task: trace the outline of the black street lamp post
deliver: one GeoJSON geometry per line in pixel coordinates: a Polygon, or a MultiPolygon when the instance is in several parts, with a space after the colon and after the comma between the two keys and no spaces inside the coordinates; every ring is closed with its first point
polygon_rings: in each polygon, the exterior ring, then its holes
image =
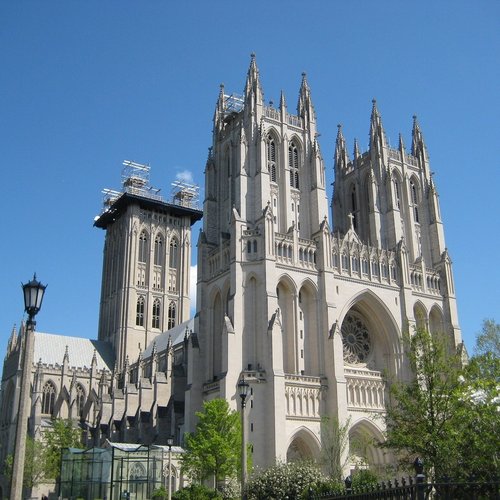
{"type": "Polygon", "coordinates": [[[241,456],[241,490],[242,498],[246,499],[245,490],[247,479],[247,454],[245,420],[245,415],[246,399],[248,395],[249,389],[249,384],[245,380],[243,376],[238,384],[238,389],[241,400],[241,419],[242,433],[241,456]]]}
{"type": "Polygon", "coordinates": [[[171,500],[172,492],[172,468],[171,451],[173,444],[173,437],[168,437],[167,439],[168,453],[168,500],[171,500]]]}
{"type": "Polygon", "coordinates": [[[36,323],[34,318],[41,308],[43,298],[46,287],[36,280],[36,273],[31,281],[22,285],[24,297],[25,310],[28,315],[25,332],[24,352],[21,352],[22,356],[22,362],[21,383],[19,401],[19,408],[17,421],[15,445],[11,487],[11,500],[22,500],[24,466],[26,447],[26,437],[28,429],[28,420],[30,412],[31,403],[30,398],[31,366],[33,360],[34,340],[34,331],[36,323]]]}

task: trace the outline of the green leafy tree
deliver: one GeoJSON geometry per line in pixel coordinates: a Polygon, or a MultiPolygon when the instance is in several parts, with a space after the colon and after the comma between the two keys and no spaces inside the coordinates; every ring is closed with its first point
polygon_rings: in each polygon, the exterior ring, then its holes
{"type": "Polygon", "coordinates": [[[396,450],[403,466],[410,466],[416,456],[422,457],[427,469],[439,477],[446,474],[451,475],[456,471],[460,449],[458,439],[460,435],[456,417],[457,402],[456,393],[459,386],[460,362],[458,355],[450,354],[450,350],[442,339],[434,337],[426,330],[419,329],[412,335],[405,338],[407,354],[414,376],[411,383],[395,382],[391,384],[391,393],[386,410],[387,441],[382,446],[396,450]]]}
{"type": "MultiPolygon", "coordinates": [[[[414,374],[414,380],[407,384],[396,382],[391,387],[391,400],[388,405],[386,414],[387,440],[382,446],[392,448],[406,465],[410,466],[416,456],[422,457],[428,472],[439,478],[446,475],[458,479],[466,479],[472,474],[478,477],[491,477],[499,474],[500,451],[500,359],[493,350],[472,357],[467,365],[462,367],[459,354],[450,354],[450,350],[440,338],[433,337],[426,331],[417,331],[408,341],[408,355],[414,374]]],[[[484,338],[481,333],[477,340],[480,346],[484,338]]]]}
{"type": "Polygon", "coordinates": [[[479,356],[490,353],[493,357],[500,358],[500,324],[496,323],[493,319],[484,319],[481,333],[477,336],[475,350],[475,354],[479,356]]]}
{"type": "Polygon", "coordinates": [[[240,469],[241,441],[241,426],[239,414],[235,411],[231,411],[226,400],[216,399],[204,403],[203,411],[197,412],[198,422],[195,432],[186,436],[185,445],[186,451],[182,456],[182,463],[183,469],[191,478],[200,482],[212,476],[217,486],[223,479],[237,476],[240,469]]]}
{"type": "Polygon", "coordinates": [[[75,426],[72,420],[54,419],[52,422],[52,428],[46,431],[43,436],[45,461],[45,479],[57,479],[60,474],[62,454],[61,453],[62,449],[71,447],[80,448],[83,446],[81,440],[81,430],[75,426]]]}
{"type": "Polygon", "coordinates": [[[472,357],[459,379],[461,383],[457,393],[458,404],[456,414],[456,418],[462,430],[460,445],[459,462],[464,474],[472,474],[477,477],[489,478],[500,475],[500,357],[490,353],[472,357]]]}
{"type": "Polygon", "coordinates": [[[348,461],[349,441],[349,432],[350,420],[341,425],[337,417],[324,416],[321,420],[320,430],[321,434],[321,460],[324,470],[329,478],[335,481],[343,482],[343,471],[348,461]]]}
{"type": "MultiPolygon", "coordinates": [[[[24,467],[23,486],[30,489],[44,482],[45,476],[45,463],[44,459],[45,455],[45,448],[42,442],[34,440],[31,436],[27,436],[24,467]]],[[[13,455],[8,455],[6,458],[4,468],[4,474],[10,479],[12,475],[13,459],[13,455]]]]}
{"type": "MultiPolygon", "coordinates": [[[[61,452],[63,448],[70,447],[81,447],[81,431],[73,425],[73,422],[69,420],[55,419],[52,422],[52,427],[44,432],[42,440],[35,440],[31,436],[27,436],[26,441],[26,449],[23,480],[23,486],[30,489],[42,483],[55,480],[59,477],[61,464],[61,452]]],[[[10,478],[12,474],[13,456],[11,454],[6,458],[4,470],[5,475],[10,478]]]]}

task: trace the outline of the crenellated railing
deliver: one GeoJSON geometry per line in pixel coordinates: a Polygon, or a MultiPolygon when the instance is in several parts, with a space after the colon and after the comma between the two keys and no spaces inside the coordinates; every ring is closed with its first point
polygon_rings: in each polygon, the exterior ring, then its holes
{"type": "MultiPolygon", "coordinates": [[[[279,122],[281,121],[281,110],[270,106],[264,106],[264,114],[266,117],[279,122]]],[[[301,117],[285,112],[285,120],[284,120],[287,124],[295,127],[302,128],[302,121],[301,117]]]]}
{"type": "Polygon", "coordinates": [[[354,369],[345,367],[345,371],[347,398],[347,404],[349,409],[354,410],[358,410],[374,412],[380,412],[385,410],[386,392],[386,385],[382,377],[381,373],[376,371],[363,369],[354,369]]]}
{"type": "Polygon", "coordinates": [[[302,267],[311,269],[316,268],[316,251],[317,247],[316,243],[312,240],[308,240],[299,238],[298,243],[298,264],[302,267]]]}
{"type": "Polygon", "coordinates": [[[264,109],[266,117],[279,121],[281,120],[281,114],[279,110],[275,108],[266,106],[264,109]]]}
{"type": "Polygon", "coordinates": [[[287,114],[287,120],[290,125],[300,128],[302,127],[302,121],[301,117],[295,116],[296,115],[287,114]]]}
{"type": "Polygon", "coordinates": [[[287,374],[285,377],[285,388],[286,416],[290,419],[297,419],[320,420],[320,404],[322,381],[320,377],[293,375],[287,374]]]}
{"type": "Polygon", "coordinates": [[[208,260],[208,278],[211,278],[225,271],[229,268],[230,260],[230,249],[229,240],[223,242],[223,244],[214,248],[209,255],[208,260]]]}
{"type": "Polygon", "coordinates": [[[349,239],[348,235],[344,236],[340,235],[332,235],[332,246],[331,265],[336,273],[341,276],[344,276],[371,282],[384,284],[396,287],[399,286],[399,274],[397,261],[395,252],[391,250],[381,249],[369,246],[357,240],[349,239]]]}
{"type": "Polygon", "coordinates": [[[285,264],[292,265],[294,261],[293,254],[293,236],[290,234],[275,233],[275,251],[276,261],[285,264]]]}
{"type": "Polygon", "coordinates": [[[431,268],[424,268],[420,265],[409,265],[409,272],[410,284],[413,290],[426,293],[437,295],[441,294],[441,280],[439,271],[431,268]]]}

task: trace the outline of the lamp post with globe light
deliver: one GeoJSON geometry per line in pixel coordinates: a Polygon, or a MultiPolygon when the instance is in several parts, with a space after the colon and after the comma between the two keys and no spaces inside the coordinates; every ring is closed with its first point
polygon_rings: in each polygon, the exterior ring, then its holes
{"type": "Polygon", "coordinates": [[[168,453],[168,500],[171,500],[172,490],[172,462],[171,457],[173,442],[173,437],[168,437],[167,439],[168,453]]]}
{"type": "Polygon", "coordinates": [[[239,395],[241,399],[241,421],[242,431],[241,454],[241,487],[242,499],[246,498],[245,492],[245,488],[247,479],[247,451],[246,440],[245,419],[245,415],[246,399],[248,395],[249,389],[249,384],[245,380],[243,376],[238,384],[238,389],[239,395]]]}
{"type": "Polygon", "coordinates": [[[28,319],[26,323],[24,349],[21,348],[22,362],[21,382],[17,423],[11,487],[11,500],[22,500],[23,481],[26,446],[26,439],[28,428],[28,420],[30,413],[31,400],[30,396],[31,366],[33,360],[34,340],[34,332],[36,324],[34,318],[39,311],[41,307],[46,285],[42,285],[36,278],[36,273],[31,281],[22,285],[24,297],[25,310],[28,315],[28,319]]]}

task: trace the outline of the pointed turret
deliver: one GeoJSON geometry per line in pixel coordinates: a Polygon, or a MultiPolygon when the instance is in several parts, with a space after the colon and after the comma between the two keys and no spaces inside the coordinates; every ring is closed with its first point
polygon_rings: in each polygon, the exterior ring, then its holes
{"type": "Polygon", "coordinates": [[[359,148],[358,140],[355,137],[354,141],[353,154],[355,162],[357,160],[358,160],[361,155],[359,148]]]}
{"type": "Polygon", "coordinates": [[[427,150],[421,130],[416,115],[414,115],[413,118],[412,139],[412,143],[411,154],[423,162],[428,162],[428,157],[427,150]]]}
{"type": "Polygon", "coordinates": [[[309,122],[315,122],[315,114],[314,107],[312,101],[310,88],[308,84],[305,71],[302,75],[302,80],[300,89],[299,94],[299,98],[297,108],[297,114],[304,120],[304,124],[307,124],[309,122]]]}
{"type": "Polygon", "coordinates": [[[336,141],[334,161],[335,169],[337,171],[345,171],[350,160],[349,159],[347,150],[346,146],[346,142],[342,132],[342,124],[337,124],[338,130],[336,141]]]}
{"type": "Polygon", "coordinates": [[[286,102],[283,90],[281,90],[280,99],[280,111],[282,112],[286,111],[286,102]]]}
{"type": "Polygon", "coordinates": [[[251,53],[251,59],[250,66],[247,75],[244,98],[245,104],[245,109],[248,109],[251,113],[255,111],[255,106],[263,104],[263,94],[260,82],[259,73],[256,62],[256,58],[254,53],[251,53]]]}
{"type": "Polygon", "coordinates": [[[9,338],[6,356],[7,357],[15,350],[17,343],[17,339],[16,326],[14,323],[11,334],[9,338]]]}
{"type": "Polygon", "coordinates": [[[405,151],[405,147],[402,135],[403,134],[399,133],[399,142],[398,147],[401,153],[402,156],[405,151]]]}
{"type": "Polygon", "coordinates": [[[376,101],[374,98],[372,101],[372,108],[370,124],[370,149],[377,148],[380,152],[387,144],[387,142],[384,129],[383,128],[381,117],[376,105],[376,101]]]}
{"type": "Polygon", "coordinates": [[[220,87],[219,95],[217,101],[213,119],[214,123],[214,130],[219,130],[222,128],[225,111],[225,103],[224,84],[221,82],[220,87]]]}
{"type": "Polygon", "coordinates": [[[67,365],[69,362],[69,358],[68,345],[66,345],[65,348],[65,352],[63,358],[63,365],[67,365]]]}

